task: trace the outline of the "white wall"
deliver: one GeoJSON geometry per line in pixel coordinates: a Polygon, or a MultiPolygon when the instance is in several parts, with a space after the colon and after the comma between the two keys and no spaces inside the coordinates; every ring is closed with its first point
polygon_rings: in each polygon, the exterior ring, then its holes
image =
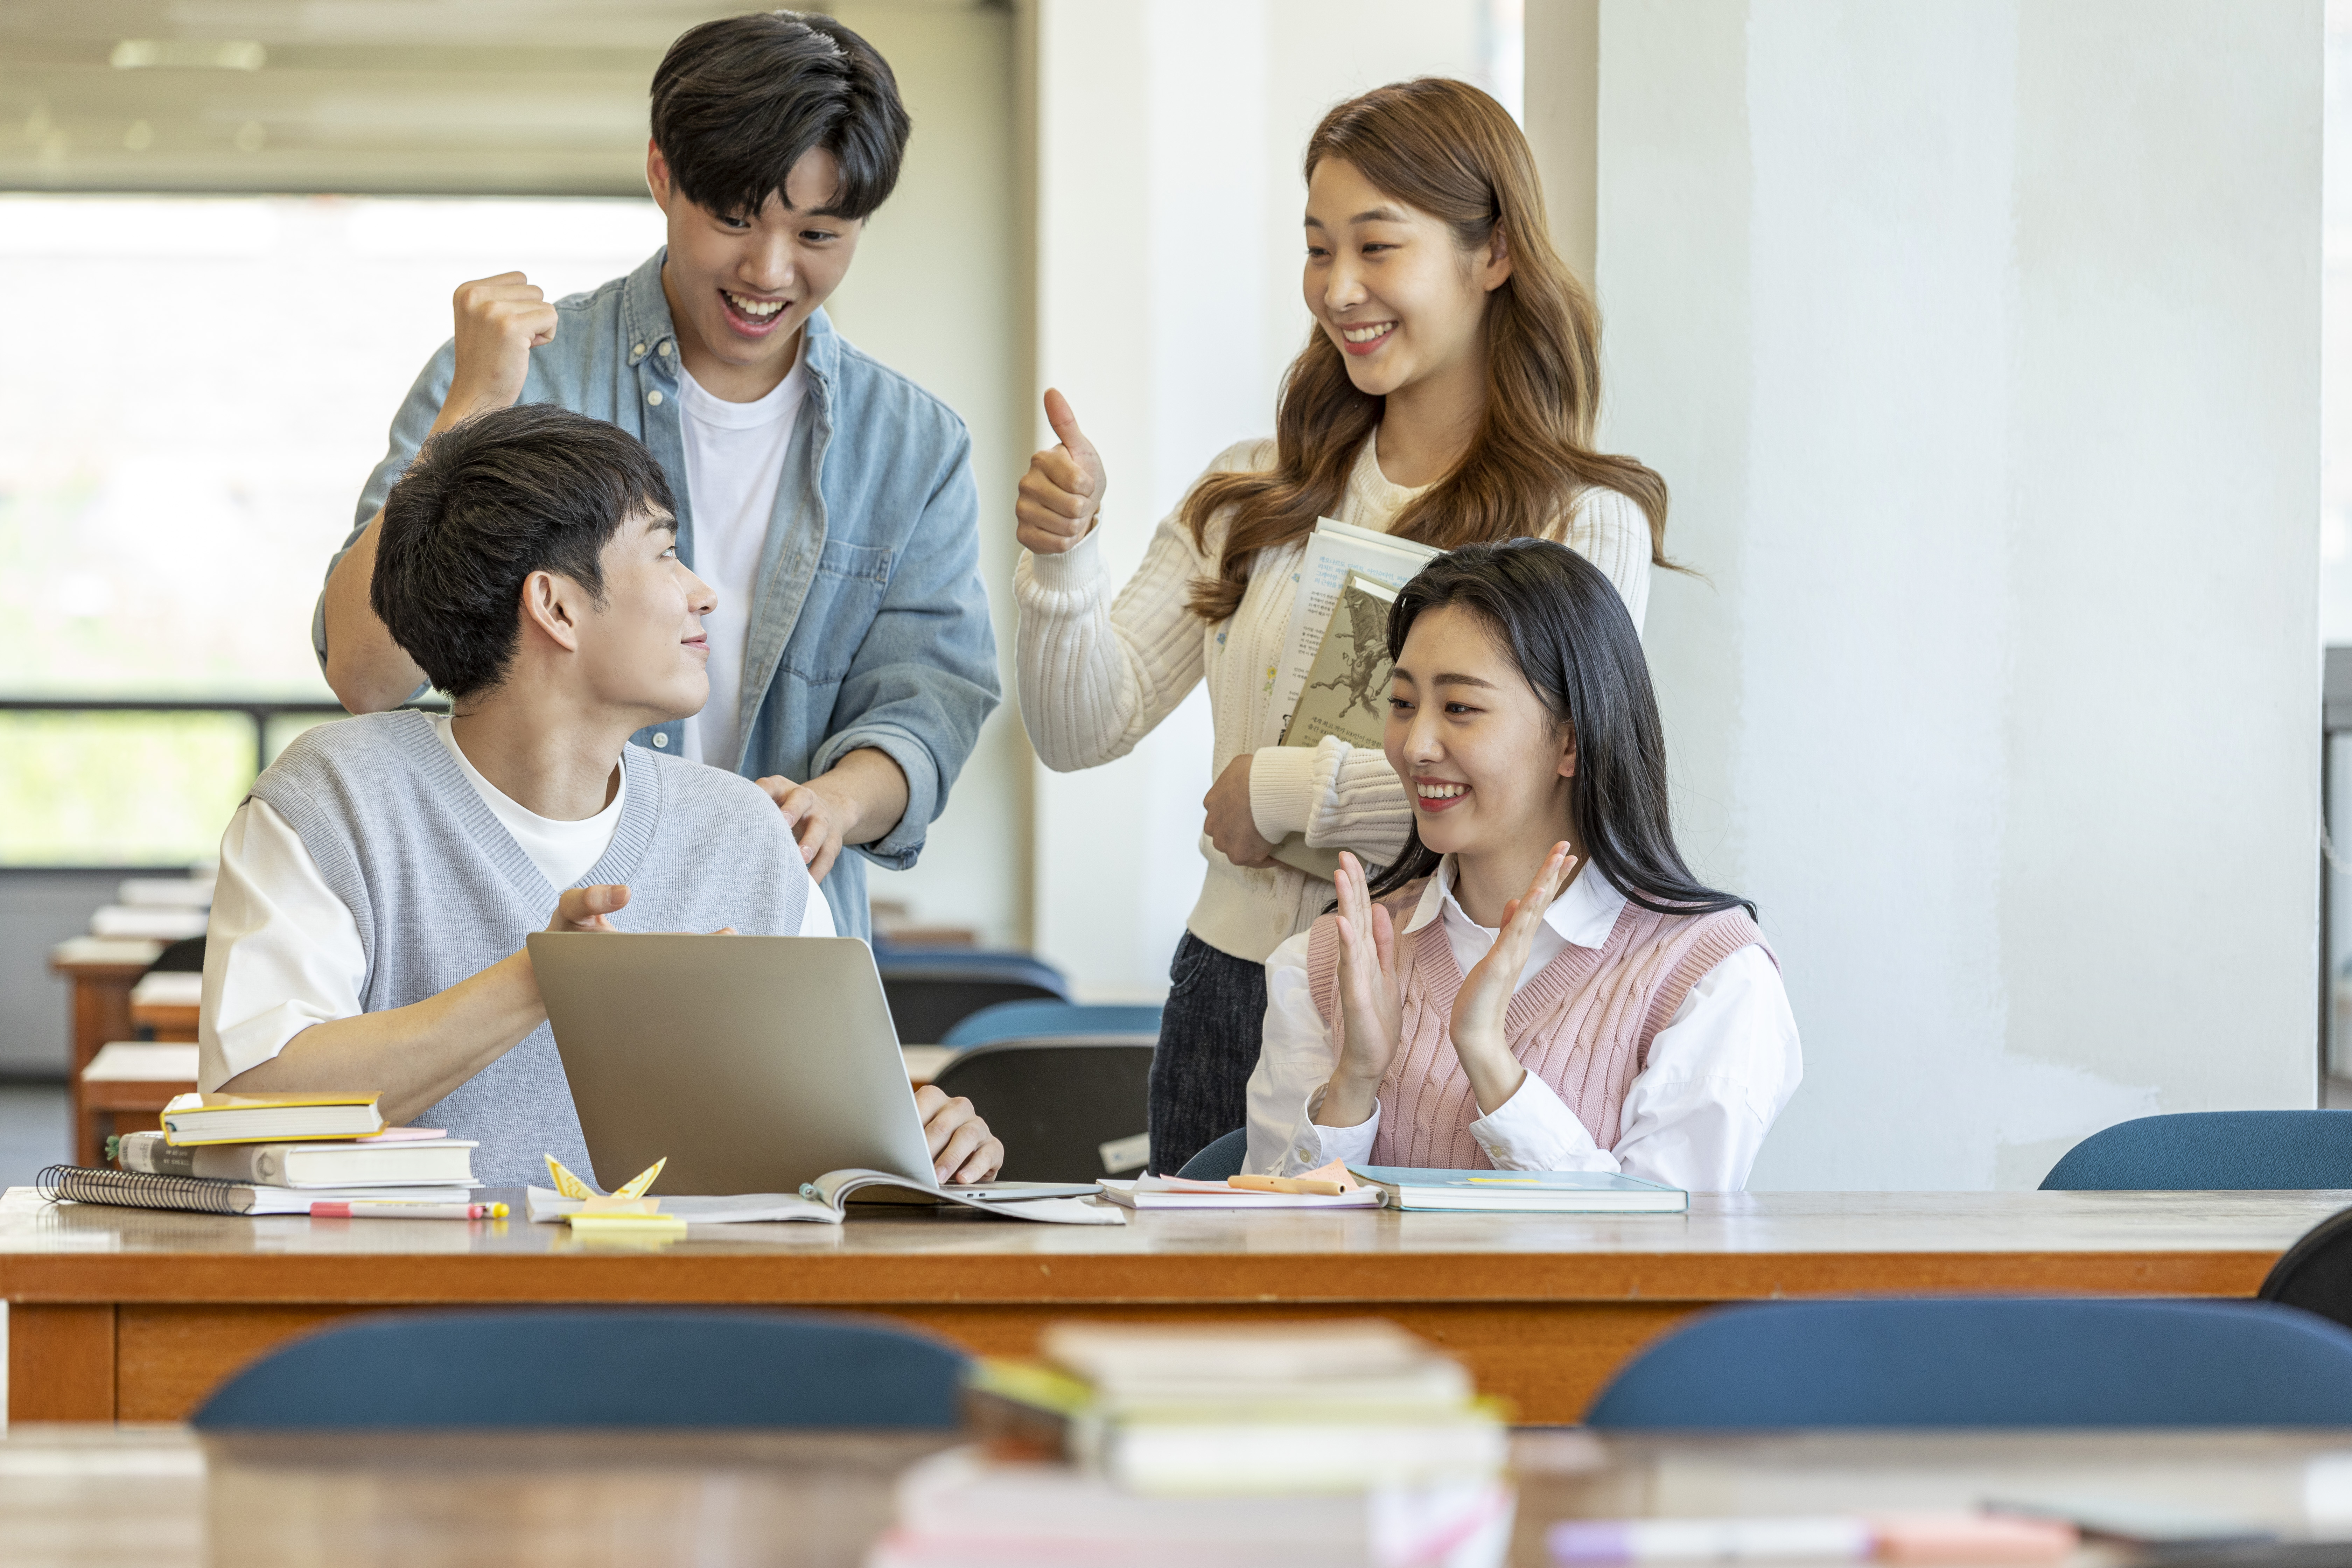
{"type": "MultiPolygon", "coordinates": [[[[1234,440],[1270,433],[1278,377],[1302,344],[1308,320],[1299,296],[1301,154],[1315,124],[1333,103],[1386,81],[1433,72],[1483,79],[1517,41],[1515,6],[1495,0],[1031,0],[1037,49],[1037,387],[1060,386],[1107,462],[1104,554],[1117,580],[1132,573],[1152,528],[1217,452],[1234,440]]],[[[1098,770],[1036,778],[1036,943],[1087,995],[1157,997],[1202,875],[1197,843],[1211,746],[1206,702],[1198,692],[1129,756],[1098,770]]],[[[1054,440],[1032,398],[1033,446],[1054,440]]]]}
{"type": "MultiPolygon", "coordinates": [[[[1601,0],[1597,284],[1608,326],[1609,443],[1658,467],[1675,492],[1668,548],[1707,577],[1659,576],[1645,637],[1668,721],[1685,843],[1703,874],[1759,900],[1805,1037],[1808,1079],[1756,1168],[1756,1187],[1948,1188],[2032,1185],[2080,1135],[2141,1112],[2314,1103],[2321,16],[2316,0],[2249,6],[2214,0],[1765,5],[1601,0]]],[[[1548,64],[1530,55],[1529,101],[1548,64]]]]}

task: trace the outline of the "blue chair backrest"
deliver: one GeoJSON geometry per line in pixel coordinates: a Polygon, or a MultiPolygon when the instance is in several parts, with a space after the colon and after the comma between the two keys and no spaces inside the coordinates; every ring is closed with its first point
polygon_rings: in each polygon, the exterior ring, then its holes
{"type": "Polygon", "coordinates": [[[902,947],[879,941],[872,945],[877,967],[887,973],[893,969],[942,969],[966,973],[977,970],[1008,971],[1024,977],[1040,977],[1038,982],[1059,994],[1067,991],[1066,978],[1056,966],[1033,953],[1022,951],[937,947],[902,947]]]}
{"type": "Polygon", "coordinates": [[[193,1418],[197,1429],[387,1429],[566,1427],[705,1427],[952,1428],[958,1425],[962,1356],[937,1342],[889,1324],[810,1314],[689,1309],[552,1309],[376,1314],[339,1323],[274,1351],[222,1384],[193,1418]]]}
{"type": "Polygon", "coordinates": [[[2352,1110],[2293,1110],[2174,1113],[2137,1119],[2107,1128],[2079,1142],[2062,1158],[2040,1184],[2043,1190],[2112,1191],[2352,1190],[2352,1110]]]}
{"type": "Polygon", "coordinates": [[[1221,1181],[1241,1173],[1246,1156],[1247,1129],[1239,1129],[1219,1137],[1195,1152],[1176,1173],[1184,1179],[1221,1181]]]}
{"type": "Polygon", "coordinates": [[[2262,1303],[2142,1300],[1973,1299],[1775,1302],[1729,1308],[1705,1314],[1643,1351],[1609,1384],[1585,1416],[1591,1426],[1608,1428],[1727,1429],[1836,1427],[2288,1426],[2352,1425],[2352,1331],[2296,1309],[2262,1303]]]}
{"type": "Polygon", "coordinates": [[[1091,1036],[1136,1035],[1156,1040],[1160,1031],[1161,1008],[1155,1005],[1093,1005],[1041,1000],[998,1003],[961,1018],[939,1043],[944,1046],[961,1047],[1009,1038],[1036,1038],[1079,1035],[1091,1036]]]}
{"type": "Polygon", "coordinates": [[[900,1044],[938,1044],[963,1019],[988,1007],[1015,1001],[1068,1001],[1067,984],[1057,970],[1026,958],[1018,963],[958,962],[929,955],[921,960],[884,959],[877,964],[900,1044]]]}

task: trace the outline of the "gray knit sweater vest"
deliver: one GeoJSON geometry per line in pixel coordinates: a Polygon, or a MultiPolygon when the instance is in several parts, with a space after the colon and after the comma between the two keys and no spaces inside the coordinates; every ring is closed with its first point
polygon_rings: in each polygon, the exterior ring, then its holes
{"type": "MultiPolygon", "coordinates": [[[[257,780],[252,791],[293,826],[330,889],[350,908],[369,960],[361,1001],[368,1012],[404,1006],[440,993],[522,948],[529,933],[547,927],[560,895],[476,793],[423,713],[401,710],[335,721],[304,731],[257,780]]],[[[612,923],[628,931],[706,931],[730,926],[745,934],[797,934],[812,887],[781,815],[760,787],[730,772],[625,746],[627,796],[607,852],[575,885],[627,884],[631,900],[612,923]]],[[[546,1184],[545,1153],[585,1175],[592,1168],[552,1033],[546,1024],[415,1120],[479,1143],[472,1166],[482,1185],[546,1184]]]]}

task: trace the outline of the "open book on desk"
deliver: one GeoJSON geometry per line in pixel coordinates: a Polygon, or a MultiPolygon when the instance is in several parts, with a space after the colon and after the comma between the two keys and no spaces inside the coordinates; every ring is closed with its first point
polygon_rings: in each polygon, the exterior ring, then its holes
{"type": "MultiPolygon", "coordinates": [[[[851,1202],[923,1206],[951,1203],[994,1215],[1044,1223],[1090,1225],[1124,1225],[1126,1215],[1118,1208],[1086,1203],[1085,1196],[1097,1191],[1094,1184],[997,1183],[940,1188],[871,1169],[831,1172],[803,1186],[799,1194],[650,1196],[635,1201],[647,1206],[646,1213],[674,1217],[689,1225],[798,1221],[840,1225],[851,1202]]],[[[552,1223],[583,1212],[593,1200],[566,1198],[550,1189],[532,1186],[527,1192],[529,1218],[535,1223],[552,1223]]]]}

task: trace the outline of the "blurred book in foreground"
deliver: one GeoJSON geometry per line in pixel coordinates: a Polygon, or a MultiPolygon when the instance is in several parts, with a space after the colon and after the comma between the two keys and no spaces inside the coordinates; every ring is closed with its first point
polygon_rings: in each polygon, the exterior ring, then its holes
{"type": "Polygon", "coordinates": [[[1043,1362],[984,1361],[971,1373],[967,1400],[974,1424],[999,1456],[1056,1461],[1100,1479],[1102,1495],[1237,1499],[1361,1496],[1373,1492],[1491,1500],[1505,1463],[1507,1436],[1500,1407],[1476,1396],[1465,1368],[1390,1322],[1367,1320],[1244,1326],[1060,1324],[1042,1336],[1043,1362]]]}
{"type": "Polygon", "coordinates": [[[914,1467],[898,1483],[896,1523],[869,1552],[866,1568],[1497,1568],[1506,1559],[1513,1516],[1513,1495],[1503,1479],[1489,1477],[1415,1487],[1381,1487],[1318,1495],[1139,1496],[1098,1475],[1062,1464],[995,1458],[967,1447],[935,1456],[914,1467]]]}

